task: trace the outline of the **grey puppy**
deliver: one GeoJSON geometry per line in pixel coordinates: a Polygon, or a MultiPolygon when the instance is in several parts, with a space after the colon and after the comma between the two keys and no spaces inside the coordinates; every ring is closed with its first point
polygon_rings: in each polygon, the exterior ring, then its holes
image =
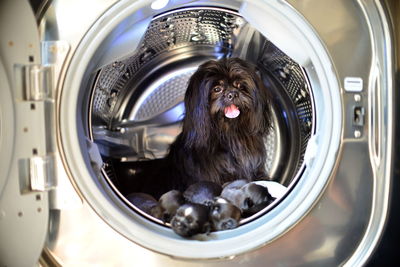
{"type": "Polygon", "coordinates": [[[250,181],[248,181],[244,179],[241,179],[237,180],[223,184],[223,190],[229,190],[240,189],[249,182],[250,181]]]}
{"type": "Polygon", "coordinates": [[[163,210],[158,201],[153,197],[152,196],[145,193],[132,193],[128,195],[127,194],[126,199],[139,209],[152,216],[159,219],[162,219],[163,215],[163,210]]]}

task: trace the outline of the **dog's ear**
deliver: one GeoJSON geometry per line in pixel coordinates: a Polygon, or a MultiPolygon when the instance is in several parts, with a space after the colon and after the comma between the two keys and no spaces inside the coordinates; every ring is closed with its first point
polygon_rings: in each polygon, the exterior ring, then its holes
{"type": "Polygon", "coordinates": [[[209,102],[209,82],[207,82],[206,74],[201,67],[192,76],[189,81],[187,90],[185,96],[185,115],[182,133],[186,142],[185,144],[188,148],[197,147],[203,147],[207,146],[207,141],[209,138],[210,131],[209,129],[210,125],[209,102]]]}
{"type": "Polygon", "coordinates": [[[259,129],[254,129],[254,131],[264,133],[262,134],[268,133],[272,126],[272,117],[271,104],[272,97],[271,93],[264,83],[262,75],[259,71],[254,71],[252,76],[255,86],[256,87],[254,91],[256,95],[255,94],[255,99],[258,99],[260,101],[255,101],[254,105],[255,111],[255,115],[250,119],[257,120],[249,124],[257,127],[259,129]]]}

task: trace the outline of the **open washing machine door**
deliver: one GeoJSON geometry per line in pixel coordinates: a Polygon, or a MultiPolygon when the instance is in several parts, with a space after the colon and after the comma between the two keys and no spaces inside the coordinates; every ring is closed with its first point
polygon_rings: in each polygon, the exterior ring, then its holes
{"type": "Polygon", "coordinates": [[[41,60],[39,34],[34,15],[28,1],[2,1],[0,5],[0,33],[1,37],[0,54],[0,156],[0,237],[2,241],[0,247],[0,264],[6,266],[32,266],[37,262],[44,246],[49,224],[49,202],[48,191],[55,183],[54,177],[53,158],[54,139],[53,102],[51,98],[52,76],[52,69],[41,65],[41,60]]]}
{"type": "MultiPolygon", "coordinates": [[[[11,265],[31,265],[44,247],[41,263],[45,265],[83,265],[87,264],[129,266],[136,265],[167,266],[275,266],[317,266],[360,265],[365,263],[378,242],[386,219],[391,177],[393,126],[392,34],[386,6],[380,1],[184,1],[77,1],[54,1],[43,10],[40,22],[41,37],[27,43],[38,52],[14,61],[8,58],[15,43],[1,44],[1,55],[7,79],[1,79],[2,85],[0,113],[0,131],[2,165],[0,183],[0,231],[2,243],[0,262],[11,265]],[[269,208],[242,222],[238,228],[192,239],[178,237],[168,226],[142,212],[125,199],[126,189],[121,173],[135,174],[135,170],[124,164],[155,160],[165,155],[168,145],[179,132],[179,120],[184,112],[181,105],[187,80],[199,64],[205,60],[234,56],[249,60],[258,66],[265,82],[271,86],[274,99],[274,132],[266,141],[270,155],[267,168],[274,180],[288,187],[286,193],[269,208]],[[33,64],[39,58],[39,38],[44,62],[53,68],[33,64]],[[27,114],[37,113],[36,119],[25,119],[27,114]],[[13,74],[16,78],[15,88],[10,78],[13,74]],[[47,197],[50,188],[51,202],[47,197]]],[[[25,28],[37,32],[34,21],[25,28]]],[[[2,39],[6,34],[6,27],[2,27],[2,39]]],[[[8,22],[12,18],[0,17],[8,22]]]]}

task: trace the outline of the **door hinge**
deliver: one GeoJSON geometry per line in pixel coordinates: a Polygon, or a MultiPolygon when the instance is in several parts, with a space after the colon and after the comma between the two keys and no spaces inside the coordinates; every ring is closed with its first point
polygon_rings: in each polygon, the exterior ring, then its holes
{"type": "Polygon", "coordinates": [[[33,156],[25,159],[20,159],[19,163],[20,183],[20,188],[22,193],[37,192],[42,192],[47,191],[55,187],[56,185],[54,162],[54,156],[33,156]]]}
{"type": "Polygon", "coordinates": [[[25,101],[43,101],[52,98],[53,86],[53,69],[51,65],[46,65],[33,64],[29,65],[16,65],[15,69],[17,80],[17,87],[21,89],[16,97],[25,101]]]}
{"type": "Polygon", "coordinates": [[[53,67],[49,65],[28,64],[28,65],[15,65],[16,89],[15,93],[16,113],[17,117],[16,121],[18,140],[18,148],[20,188],[22,193],[47,191],[56,186],[57,181],[55,167],[55,124],[53,90],[54,86],[53,79],[53,67]]]}

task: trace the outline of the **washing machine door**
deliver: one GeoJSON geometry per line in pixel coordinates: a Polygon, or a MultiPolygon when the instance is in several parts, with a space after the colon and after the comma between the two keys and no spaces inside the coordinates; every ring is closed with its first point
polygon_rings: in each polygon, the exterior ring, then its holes
{"type": "Polygon", "coordinates": [[[0,129],[0,266],[32,266],[37,262],[41,252],[47,235],[49,211],[48,204],[48,191],[54,183],[51,137],[53,121],[51,117],[53,102],[50,98],[51,78],[51,68],[40,66],[40,47],[39,36],[35,18],[28,2],[8,0],[0,2],[0,129]]]}

